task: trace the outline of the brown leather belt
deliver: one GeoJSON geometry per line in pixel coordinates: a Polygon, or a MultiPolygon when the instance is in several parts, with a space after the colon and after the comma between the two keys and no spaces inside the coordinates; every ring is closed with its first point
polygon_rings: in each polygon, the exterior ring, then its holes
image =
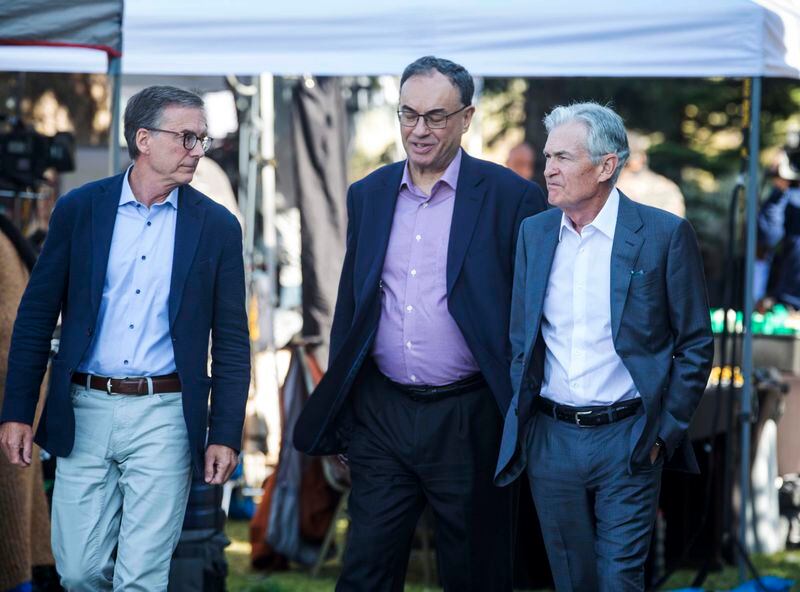
{"type": "Polygon", "coordinates": [[[168,375],[145,377],[114,378],[91,375],[75,371],[72,376],[72,383],[93,389],[104,391],[111,395],[140,395],[181,392],[182,388],[179,376],[176,372],[168,375]]]}

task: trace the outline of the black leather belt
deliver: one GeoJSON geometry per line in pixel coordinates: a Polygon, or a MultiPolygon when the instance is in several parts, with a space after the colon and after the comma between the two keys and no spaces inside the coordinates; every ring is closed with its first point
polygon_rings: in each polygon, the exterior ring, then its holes
{"type": "Polygon", "coordinates": [[[605,425],[625,419],[636,414],[642,404],[641,399],[634,399],[607,406],[598,406],[576,407],[558,404],[546,398],[538,397],[537,404],[540,411],[558,420],[574,424],[583,427],[592,427],[605,425]]]}
{"type": "Polygon", "coordinates": [[[168,375],[148,377],[114,378],[91,375],[75,371],[72,376],[72,383],[93,389],[106,391],[110,395],[114,394],[131,395],[142,395],[178,392],[182,390],[180,379],[176,372],[168,375]]]}
{"type": "Polygon", "coordinates": [[[400,384],[385,378],[390,385],[413,400],[417,401],[428,402],[437,401],[446,398],[463,394],[483,387],[487,384],[481,372],[476,374],[456,382],[441,386],[411,385],[400,384]]]}

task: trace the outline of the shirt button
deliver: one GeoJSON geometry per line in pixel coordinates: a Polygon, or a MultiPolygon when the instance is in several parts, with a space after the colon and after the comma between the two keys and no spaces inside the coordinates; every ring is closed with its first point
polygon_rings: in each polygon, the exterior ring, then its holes
{"type": "Polygon", "coordinates": [[[144,255],[142,255],[141,258],[141,260],[146,260],[146,256],[144,255]]]}
{"type": "Polygon", "coordinates": [[[416,269],[412,269],[410,273],[412,277],[413,276],[416,276],[417,272],[416,269]]]}
{"type": "Polygon", "coordinates": [[[147,226],[151,226],[152,222],[151,224],[151,221],[147,221],[147,226]]]}
{"type": "Polygon", "coordinates": [[[128,365],[129,361],[128,363],[128,360],[124,360],[124,365],[128,365]]]}
{"type": "Polygon", "coordinates": [[[410,379],[413,381],[411,382],[416,382],[417,379],[415,375],[412,374],[410,377],[410,379]]]}
{"type": "Polygon", "coordinates": [[[135,292],[136,294],[140,294],[141,292],[141,290],[140,289],[136,289],[135,292]]]}
{"type": "Polygon", "coordinates": [[[407,311],[409,312],[413,311],[413,306],[409,305],[406,308],[407,311]]]}
{"type": "Polygon", "coordinates": [[[412,343],[411,341],[407,341],[406,343],[406,347],[409,349],[411,349],[412,345],[412,343]]]}
{"type": "Polygon", "coordinates": [[[415,238],[418,242],[419,241],[422,239],[422,236],[418,234],[418,236],[417,234],[415,238]]]}
{"type": "Polygon", "coordinates": [[[429,206],[429,202],[424,202],[422,206],[423,208],[427,208],[429,206]]]}
{"type": "Polygon", "coordinates": [[[130,324],[129,327],[129,329],[134,329],[134,325],[132,324],[130,324]]]}

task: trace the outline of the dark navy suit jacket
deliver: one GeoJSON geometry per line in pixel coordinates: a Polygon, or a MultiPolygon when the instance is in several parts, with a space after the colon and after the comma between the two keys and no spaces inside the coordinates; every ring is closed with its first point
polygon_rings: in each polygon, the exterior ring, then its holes
{"type": "MultiPolygon", "coordinates": [[[[221,444],[239,450],[250,377],[249,337],[245,309],[245,295],[241,228],[232,214],[188,185],[179,189],[173,265],[169,299],[169,319],[176,366],[182,383],[183,408],[195,470],[201,475],[207,431],[209,444],[221,444]],[[213,336],[211,378],[207,372],[209,334],[213,336]]],[[[69,456],[74,442],[75,421],[69,393],[71,377],[92,341],[103,289],[123,177],[118,175],[76,188],[58,200],[53,212],[47,238],[20,305],[11,342],[5,398],[0,421],[16,421],[32,425],[42,379],[47,365],[51,337],[60,312],[62,316],[60,347],[52,362],[49,392],[35,441],[56,456],[69,456]]]]}
{"type": "MultiPolygon", "coordinates": [[[[636,203],[620,193],[620,204],[611,255],[611,321],[614,346],[642,398],[645,413],[635,422],[630,444],[630,466],[644,466],[649,460],[649,453],[658,437],[665,441],[670,467],[697,472],[698,467],[691,445],[686,437],[688,425],[706,386],[712,363],[714,347],[701,257],[694,233],[688,222],[664,211],[636,203]]],[[[510,331],[513,358],[511,368],[513,399],[507,412],[495,480],[500,485],[510,483],[524,470],[526,462],[525,429],[535,410],[533,403],[540,391],[544,372],[544,346],[540,326],[546,289],[557,244],[562,211],[555,209],[523,221],[517,245],[510,331]]]]}
{"type": "MultiPolygon", "coordinates": [[[[540,188],[503,167],[462,154],[450,234],[446,271],[448,309],[461,331],[494,395],[501,413],[505,413],[513,394],[509,378],[510,349],[508,341],[508,325],[516,234],[523,219],[544,209],[546,202],[540,188]]],[[[333,454],[346,450],[347,424],[339,420],[339,415],[372,344],[380,316],[380,282],[398,194],[405,165],[405,161],[383,167],[351,186],[347,198],[348,220],[347,243],[331,334],[329,369],[307,403],[295,427],[294,445],[307,454],[333,454]]]]}

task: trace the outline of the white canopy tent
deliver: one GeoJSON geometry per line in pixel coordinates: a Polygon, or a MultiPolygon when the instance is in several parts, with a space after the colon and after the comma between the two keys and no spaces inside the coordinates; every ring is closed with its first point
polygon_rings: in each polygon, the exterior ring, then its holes
{"type": "MultiPolygon", "coordinates": [[[[410,61],[424,54],[441,55],[467,65],[475,75],[492,76],[737,77],[800,77],[800,3],[791,0],[675,0],[665,3],[625,0],[609,3],[580,0],[558,3],[535,0],[442,0],[435,3],[411,0],[405,3],[307,0],[301,3],[263,3],[235,0],[223,3],[216,0],[140,0],[122,3],[122,73],[151,74],[254,74],[267,71],[276,74],[356,75],[397,73],[410,61]]],[[[0,47],[0,70],[106,72],[107,65],[102,52],[76,48],[0,47]]],[[[56,8],[39,8],[28,18],[33,25],[49,11],[64,10],[61,2],[49,3],[56,8]]],[[[0,44],[14,37],[15,31],[6,31],[0,17],[0,44]]],[[[85,19],[96,18],[89,2],[85,19]]]]}
{"type": "MultiPolygon", "coordinates": [[[[412,0],[403,3],[307,0],[301,3],[262,3],[240,0],[222,3],[215,0],[139,0],[122,3],[122,59],[112,57],[113,53],[78,47],[72,38],[65,44],[57,35],[66,11],[64,1],[25,0],[0,7],[0,70],[95,72],[180,75],[253,74],[264,72],[279,74],[356,75],[398,73],[409,62],[425,53],[443,56],[466,65],[473,74],[486,76],[697,77],[736,77],[753,78],[750,127],[743,363],[744,387],[742,407],[749,414],[752,392],[752,338],[749,317],[753,307],[752,276],[755,247],[761,77],[800,78],[800,4],[795,0],[673,0],[662,4],[636,0],[619,0],[611,4],[584,0],[556,3],[537,0],[441,0],[435,3],[412,0]],[[34,4],[28,19],[19,18],[20,8],[34,4]],[[41,37],[37,35],[36,20],[47,21],[41,37]],[[69,47],[35,47],[60,43],[69,47]],[[22,24],[22,33],[7,24],[22,24]],[[14,12],[18,20],[3,18],[14,12]]],[[[749,421],[742,422],[742,499],[749,498],[749,421]]],[[[83,3],[83,14],[71,12],[70,17],[98,20],[91,1],[69,3],[71,7],[83,3]]],[[[73,37],[81,23],[63,25],[73,37]]],[[[746,523],[740,524],[743,541],[746,523]]]]}

